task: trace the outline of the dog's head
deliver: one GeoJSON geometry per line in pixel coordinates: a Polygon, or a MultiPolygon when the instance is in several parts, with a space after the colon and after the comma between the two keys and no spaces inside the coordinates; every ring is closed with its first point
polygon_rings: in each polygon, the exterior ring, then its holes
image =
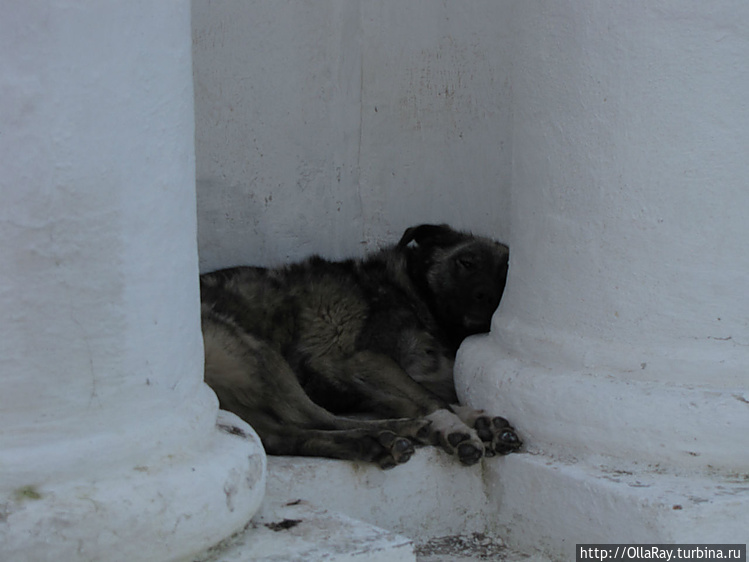
{"type": "Polygon", "coordinates": [[[406,252],[409,276],[424,297],[441,326],[456,345],[469,335],[489,331],[492,316],[500,301],[505,285],[508,269],[509,248],[493,240],[457,231],[446,225],[421,225],[407,229],[397,246],[406,252]]]}

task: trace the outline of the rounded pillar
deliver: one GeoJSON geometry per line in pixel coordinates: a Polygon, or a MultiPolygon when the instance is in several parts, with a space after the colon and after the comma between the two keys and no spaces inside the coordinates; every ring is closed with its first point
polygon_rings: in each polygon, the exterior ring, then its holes
{"type": "Polygon", "coordinates": [[[740,23],[749,20],[749,7],[739,0],[712,4],[676,1],[635,4],[591,1],[529,2],[515,7],[513,54],[513,158],[509,281],[490,335],[469,340],[460,351],[457,369],[459,393],[468,402],[506,415],[519,427],[530,447],[574,459],[598,454],[674,469],[745,470],[749,462],[749,447],[741,446],[749,432],[749,251],[749,191],[746,184],[749,173],[749,108],[744,93],[749,87],[749,38],[740,23]]]}
{"type": "Polygon", "coordinates": [[[0,558],[10,560],[178,560],[203,550],[244,526],[258,507],[264,491],[265,456],[253,430],[234,416],[219,414],[215,395],[203,384],[196,236],[190,13],[189,1],[100,3],[95,1],[18,3],[0,20],[0,151],[3,155],[0,218],[0,309],[3,320],[0,341],[0,473],[0,558]]]}

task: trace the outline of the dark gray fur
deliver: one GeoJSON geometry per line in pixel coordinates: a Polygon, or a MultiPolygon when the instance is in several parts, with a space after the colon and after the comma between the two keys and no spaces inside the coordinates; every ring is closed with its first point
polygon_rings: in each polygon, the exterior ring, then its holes
{"type": "Polygon", "coordinates": [[[415,444],[435,444],[456,455],[465,464],[473,464],[483,456],[515,451],[522,444],[507,420],[457,405],[453,381],[453,361],[460,342],[468,335],[487,331],[503,291],[508,267],[508,248],[500,243],[454,230],[446,225],[423,225],[407,229],[399,243],[363,259],[332,262],[316,257],[277,270],[242,266],[201,275],[202,323],[206,357],[205,380],[215,390],[222,408],[232,411],[254,426],[269,454],[319,456],[376,462],[385,469],[409,460],[415,444]]]}

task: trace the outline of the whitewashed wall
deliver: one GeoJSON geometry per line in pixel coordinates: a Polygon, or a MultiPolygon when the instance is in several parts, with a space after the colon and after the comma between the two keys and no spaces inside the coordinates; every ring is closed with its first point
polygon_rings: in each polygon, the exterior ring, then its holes
{"type": "Polygon", "coordinates": [[[507,205],[510,171],[508,22],[503,2],[479,1],[463,4],[389,0],[374,2],[336,0],[275,2],[248,1],[193,2],[199,238],[201,271],[243,263],[269,264],[291,260],[316,252],[332,257],[356,255],[381,244],[396,241],[405,228],[419,222],[439,221],[503,239],[508,235],[507,205]]]}
{"type": "Polygon", "coordinates": [[[264,492],[264,452],[253,431],[236,417],[224,421],[245,428],[247,440],[217,429],[218,399],[203,382],[203,355],[200,328],[194,180],[193,109],[189,2],[182,0],[105,3],[94,0],[50,2],[14,2],[0,17],[0,319],[0,557],[1,561],[152,561],[185,560],[242,528],[259,506],[264,492]]]}
{"type": "MultiPolygon", "coordinates": [[[[540,400],[507,400],[485,372],[473,392],[485,402],[507,403],[508,410],[534,408],[534,414],[517,412],[548,447],[567,449],[593,450],[648,460],[737,469],[749,463],[749,447],[736,450],[732,445],[749,426],[749,410],[744,393],[749,387],[749,251],[749,188],[749,109],[742,92],[749,90],[745,61],[749,55],[749,37],[742,28],[749,19],[749,6],[741,2],[662,2],[658,7],[572,1],[564,3],[539,1],[520,4],[513,12],[516,28],[513,55],[513,164],[511,208],[511,273],[505,297],[495,318],[490,344],[497,356],[562,372],[607,376],[623,382],[621,388],[596,395],[593,381],[579,387],[590,393],[585,408],[578,408],[573,397],[544,413],[540,400]],[[696,397],[689,410],[677,389],[695,386],[725,391],[727,402],[719,407],[696,397]],[[648,404],[636,391],[628,403],[629,389],[655,382],[661,405],[648,404]],[[591,424],[588,442],[577,442],[575,424],[591,424]],[[641,428],[610,440],[611,433],[620,425],[641,428]],[[494,386],[494,397],[482,386],[494,386]]],[[[496,376],[503,380],[512,375],[495,365],[496,376]]],[[[548,399],[553,402],[561,396],[550,389],[548,399]]],[[[531,376],[514,378],[519,385],[531,376]]]]}
{"type": "Polygon", "coordinates": [[[704,2],[677,0],[654,3],[587,0],[530,0],[513,5],[512,92],[513,152],[510,215],[510,278],[490,335],[469,340],[460,350],[456,377],[460,397],[467,402],[505,414],[517,425],[534,455],[520,455],[487,465],[497,485],[493,492],[506,540],[526,547],[543,546],[563,560],[573,558],[575,542],[669,542],[744,543],[747,539],[749,431],[749,109],[744,92],[749,91],[749,5],[741,1],[704,2]]]}

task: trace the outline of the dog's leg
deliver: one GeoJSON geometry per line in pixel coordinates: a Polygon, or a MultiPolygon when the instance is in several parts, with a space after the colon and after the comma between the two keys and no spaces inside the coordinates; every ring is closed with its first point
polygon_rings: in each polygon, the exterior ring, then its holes
{"type": "Polygon", "coordinates": [[[233,412],[252,425],[270,454],[309,455],[376,462],[384,468],[408,461],[413,451],[412,440],[423,441],[429,434],[429,421],[421,419],[371,420],[355,420],[336,416],[312,402],[305,393],[287,362],[273,347],[248,334],[235,330],[231,323],[215,319],[211,322],[204,322],[203,329],[205,348],[205,380],[218,396],[221,407],[233,412]]]}
{"type": "Polygon", "coordinates": [[[386,470],[409,460],[414,452],[414,446],[411,440],[388,430],[380,429],[362,429],[322,430],[302,428],[292,428],[279,426],[269,432],[267,426],[262,439],[266,452],[276,455],[288,455],[317,456],[347,460],[373,462],[386,470]]]}
{"type": "Polygon", "coordinates": [[[493,417],[488,415],[482,410],[476,410],[469,407],[455,404],[451,406],[452,411],[467,425],[475,430],[484,444],[485,454],[489,456],[496,454],[504,455],[516,451],[521,447],[522,443],[514,429],[506,419],[498,416],[493,417]]]}
{"type": "Polygon", "coordinates": [[[415,381],[389,357],[379,353],[368,351],[359,351],[345,357],[325,358],[321,360],[310,360],[308,364],[314,371],[316,376],[328,381],[330,385],[343,389],[353,397],[360,411],[375,414],[379,419],[398,418],[422,418],[433,411],[447,407],[447,403],[415,381]]]}
{"type": "Polygon", "coordinates": [[[484,454],[485,446],[476,429],[465,424],[450,408],[448,403],[416,382],[392,359],[382,354],[368,351],[360,351],[347,358],[331,362],[311,364],[322,377],[335,377],[336,386],[344,386],[360,400],[362,409],[381,417],[422,417],[430,422],[426,439],[419,439],[424,443],[440,446],[449,453],[457,455],[462,464],[471,465],[479,461],[484,454]]]}

